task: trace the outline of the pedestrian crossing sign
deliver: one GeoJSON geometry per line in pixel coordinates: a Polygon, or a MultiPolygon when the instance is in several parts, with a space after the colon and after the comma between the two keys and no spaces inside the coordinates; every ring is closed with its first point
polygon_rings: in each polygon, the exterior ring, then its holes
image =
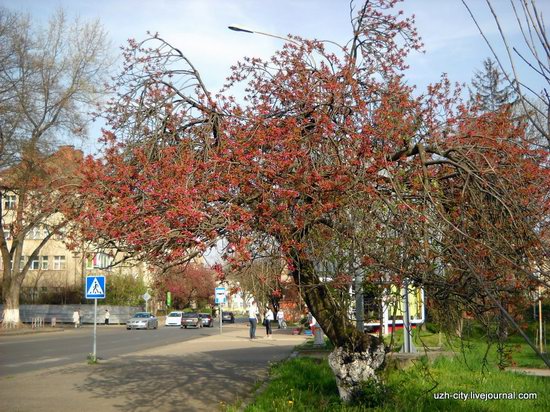
{"type": "Polygon", "coordinates": [[[105,276],[86,276],[86,291],[85,295],[86,299],[105,299],[105,276]]]}

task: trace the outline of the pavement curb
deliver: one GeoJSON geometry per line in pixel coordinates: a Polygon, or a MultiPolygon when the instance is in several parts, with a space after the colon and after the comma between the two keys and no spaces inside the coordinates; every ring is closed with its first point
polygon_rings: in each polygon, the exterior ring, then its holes
{"type": "Polygon", "coordinates": [[[533,368],[511,367],[510,368],[506,368],[505,371],[509,372],[522,374],[524,375],[535,376],[539,377],[550,378],[550,369],[534,368],[533,368]]]}
{"type": "Polygon", "coordinates": [[[38,329],[32,330],[16,330],[10,331],[9,329],[0,331],[0,338],[3,337],[13,336],[30,335],[59,332],[64,332],[66,328],[53,328],[49,329],[46,329],[42,330],[38,329]]]}

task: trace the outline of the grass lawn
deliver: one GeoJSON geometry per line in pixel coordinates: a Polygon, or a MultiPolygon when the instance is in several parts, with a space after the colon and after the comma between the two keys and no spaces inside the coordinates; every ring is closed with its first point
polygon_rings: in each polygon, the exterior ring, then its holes
{"type": "MultiPolygon", "coordinates": [[[[499,370],[497,366],[497,350],[493,347],[487,352],[487,363],[484,359],[487,346],[479,340],[472,340],[460,350],[458,343],[446,342],[447,349],[456,349],[455,357],[437,359],[430,364],[424,359],[417,361],[414,366],[404,370],[392,369],[384,371],[385,387],[380,391],[375,391],[374,395],[380,402],[370,410],[366,403],[353,406],[343,405],[340,401],[334,378],[326,360],[300,357],[273,365],[271,369],[271,379],[265,388],[245,410],[249,412],[256,411],[366,411],[452,411],[456,410],[471,411],[538,411],[550,410],[550,378],[528,376],[499,370]],[[532,400],[508,399],[492,400],[471,399],[464,400],[452,398],[466,395],[489,396],[496,394],[519,397],[522,393],[535,393],[537,398],[532,400]]],[[[543,363],[529,353],[528,346],[513,337],[509,340],[513,350],[512,359],[518,366],[543,367],[543,363]]],[[[439,335],[421,331],[415,338],[415,345],[437,346],[439,335]]],[[[298,349],[307,350],[310,345],[309,341],[298,349]]],[[[230,407],[227,411],[236,411],[236,407],[230,407]]]]}

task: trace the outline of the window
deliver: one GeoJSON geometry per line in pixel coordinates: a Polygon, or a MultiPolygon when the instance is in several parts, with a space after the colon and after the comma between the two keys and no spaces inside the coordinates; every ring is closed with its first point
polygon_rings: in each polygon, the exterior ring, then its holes
{"type": "Polygon", "coordinates": [[[48,270],[48,256],[42,256],[41,259],[41,269],[44,270],[48,270]]]}
{"type": "MultiPolygon", "coordinates": [[[[47,270],[48,268],[48,256],[39,256],[32,260],[30,266],[29,270],[47,270]]],[[[21,259],[20,264],[21,269],[25,263],[28,259],[28,257],[23,256],[21,259]]]]}
{"type": "Polygon", "coordinates": [[[16,208],[16,196],[14,195],[4,195],[4,209],[8,210],[9,209],[13,210],[14,209],[16,208]]]}
{"type": "MultiPolygon", "coordinates": [[[[61,241],[65,239],[67,237],[65,228],[58,228],[54,236],[54,239],[61,241]]],[[[45,232],[46,230],[49,235],[49,229],[45,228],[45,232]]]]}
{"type": "Polygon", "coordinates": [[[113,257],[104,253],[100,253],[93,255],[87,255],[86,260],[86,269],[103,269],[109,267],[113,261],[113,257]]]}
{"type": "Polygon", "coordinates": [[[42,232],[40,227],[38,225],[37,227],[33,227],[27,234],[27,239],[40,239],[42,238],[41,235],[42,232]]]}
{"type": "Polygon", "coordinates": [[[93,269],[94,267],[94,256],[92,255],[86,255],[86,269],[93,269]]]}
{"type": "Polygon", "coordinates": [[[66,269],[66,260],[65,256],[54,256],[53,265],[53,270],[62,270],[66,269]]]}
{"type": "Polygon", "coordinates": [[[40,261],[38,256],[31,261],[30,270],[36,270],[40,269],[40,261]]]}
{"type": "Polygon", "coordinates": [[[11,225],[4,225],[3,228],[4,238],[7,240],[11,239],[11,225]]]}

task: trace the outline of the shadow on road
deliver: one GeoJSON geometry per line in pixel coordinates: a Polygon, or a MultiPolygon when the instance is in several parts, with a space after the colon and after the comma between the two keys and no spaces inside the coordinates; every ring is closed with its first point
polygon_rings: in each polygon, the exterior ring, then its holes
{"type": "Polygon", "coordinates": [[[279,346],[265,346],[258,347],[221,350],[181,355],[151,356],[125,356],[123,360],[114,360],[104,364],[97,365],[97,370],[85,380],[83,384],[77,386],[78,390],[85,391],[92,397],[112,399],[117,410],[126,411],[152,410],[165,411],[205,411],[218,409],[225,403],[232,403],[247,397],[254,388],[254,382],[266,378],[269,362],[279,360],[288,355],[288,350],[279,346]]]}

